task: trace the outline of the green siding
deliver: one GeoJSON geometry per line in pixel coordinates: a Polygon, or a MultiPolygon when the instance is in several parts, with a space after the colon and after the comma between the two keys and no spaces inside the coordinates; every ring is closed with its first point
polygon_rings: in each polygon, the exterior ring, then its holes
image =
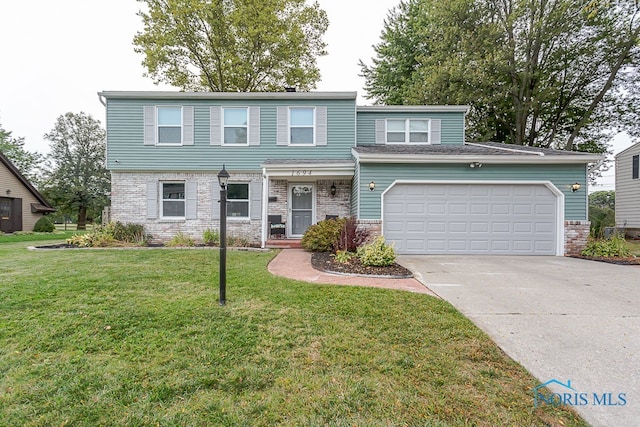
{"type": "Polygon", "coordinates": [[[587,200],[586,165],[582,164],[518,165],[503,165],[485,164],[479,169],[472,169],[466,164],[425,164],[421,165],[405,164],[364,164],[360,165],[359,189],[360,219],[381,219],[381,194],[396,180],[438,180],[449,181],[462,180],[469,181],[478,180],[513,181],[551,181],[565,196],[565,220],[587,220],[587,200]],[[578,192],[572,193],[569,186],[576,182],[580,183],[582,187],[578,192]],[[368,183],[373,180],[376,184],[375,191],[369,192],[368,183]]]}
{"type": "Polygon", "coordinates": [[[107,102],[107,146],[108,168],[114,170],[152,170],[179,171],[219,170],[224,162],[228,170],[258,170],[265,159],[338,159],[351,160],[350,148],[355,145],[355,100],[320,100],[316,101],[302,100],[205,100],[168,100],[118,99],[110,98],[107,102]],[[194,105],[194,146],[143,146],[143,107],[150,105],[194,105]],[[276,145],[276,115],[277,107],[282,105],[291,106],[327,106],[327,146],[293,147],[276,145]],[[236,106],[259,106],[261,119],[260,146],[235,147],[210,145],[210,109],[211,105],[236,106]]]}
{"type": "Polygon", "coordinates": [[[464,141],[464,135],[465,115],[461,112],[422,112],[418,113],[412,112],[399,112],[395,113],[387,112],[357,112],[357,140],[358,144],[375,144],[375,121],[378,119],[387,119],[396,118],[400,119],[415,118],[428,118],[441,120],[441,144],[462,144],[464,141]]]}

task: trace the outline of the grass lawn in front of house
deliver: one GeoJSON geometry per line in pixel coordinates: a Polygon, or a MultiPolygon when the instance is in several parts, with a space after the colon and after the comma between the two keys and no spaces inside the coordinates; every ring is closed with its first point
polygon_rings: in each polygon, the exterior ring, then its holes
{"type": "Polygon", "coordinates": [[[274,252],[228,252],[227,306],[218,306],[218,250],[208,249],[179,249],[25,250],[30,241],[0,244],[0,425],[178,425],[263,426],[280,425],[329,426],[586,425],[575,413],[564,407],[534,407],[532,388],[540,383],[506,355],[481,331],[446,302],[426,295],[381,289],[310,284],[271,276],[266,267],[274,252]]]}

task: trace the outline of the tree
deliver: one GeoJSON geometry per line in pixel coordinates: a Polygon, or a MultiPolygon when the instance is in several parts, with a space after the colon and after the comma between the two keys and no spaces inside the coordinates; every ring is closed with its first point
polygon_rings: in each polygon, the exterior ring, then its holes
{"type": "Polygon", "coordinates": [[[105,166],[105,147],[106,132],[102,129],[99,121],[82,112],[78,114],[68,113],[58,117],[54,128],[44,136],[50,143],[51,150],[49,158],[52,163],[52,168],[47,177],[44,193],[63,213],[77,215],[77,230],[86,229],[87,215],[97,215],[108,202],[107,195],[110,188],[110,176],[105,166]]]}
{"type": "Polygon", "coordinates": [[[315,1],[312,5],[306,5],[304,0],[138,0],[147,5],[148,12],[139,12],[144,24],[144,30],[134,37],[135,52],[144,54],[143,64],[156,83],[167,83],[187,91],[219,91],[223,92],[242,91],[280,91],[285,87],[297,87],[303,90],[313,89],[321,76],[315,58],[326,54],[322,37],[328,26],[326,14],[315,1]]]}
{"type": "Polygon", "coordinates": [[[43,156],[38,153],[34,153],[27,151],[24,147],[25,142],[23,137],[13,137],[11,132],[5,130],[0,124],[0,150],[32,184],[36,185],[40,181],[39,172],[39,167],[43,160],[43,156]]]}
{"type": "Polygon", "coordinates": [[[632,136],[640,135],[640,124],[637,119],[640,89],[640,62],[638,8],[636,2],[607,2],[595,0],[452,0],[445,2],[434,0],[404,0],[388,15],[382,34],[382,41],[375,46],[376,55],[371,66],[361,63],[368,96],[377,103],[396,104],[467,104],[471,106],[467,134],[471,139],[599,153],[606,153],[611,134],[625,129],[632,136]]]}
{"type": "Polygon", "coordinates": [[[610,191],[597,191],[589,194],[589,206],[596,206],[601,208],[605,208],[615,210],[615,191],[608,190],[610,191]]]}

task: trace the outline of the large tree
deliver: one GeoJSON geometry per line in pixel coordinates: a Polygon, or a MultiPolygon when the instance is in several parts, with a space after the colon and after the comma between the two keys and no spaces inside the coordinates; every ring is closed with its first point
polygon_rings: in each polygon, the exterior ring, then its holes
{"type": "Polygon", "coordinates": [[[32,184],[37,185],[39,182],[39,167],[43,160],[43,156],[36,152],[30,152],[24,148],[25,142],[23,137],[13,137],[11,131],[6,131],[0,124],[0,150],[32,184]]]}
{"type": "Polygon", "coordinates": [[[144,54],[143,64],[156,83],[167,83],[187,91],[280,91],[285,87],[297,87],[303,90],[313,89],[320,78],[320,72],[316,63],[316,57],[326,54],[322,37],[328,26],[326,14],[315,2],[308,6],[304,0],[137,0],[146,4],[148,11],[139,12],[145,28],[134,37],[135,52],[144,54]]]}
{"type": "Polygon", "coordinates": [[[49,159],[52,165],[47,178],[45,192],[50,201],[65,214],[77,215],[77,226],[79,230],[85,229],[88,215],[94,216],[99,214],[108,201],[108,193],[110,189],[110,176],[108,171],[105,167],[105,144],[106,134],[99,121],[82,112],[78,114],[66,113],[58,118],[53,129],[45,135],[45,139],[49,140],[51,149],[49,159]]]}
{"type": "Polygon", "coordinates": [[[623,129],[635,137],[640,136],[640,124],[637,116],[640,97],[640,62],[638,8],[636,2],[608,2],[596,0],[404,0],[388,15],[382,34],[382,41],[374,46],[376,54],[372,65],[361,64],[368,94],[376,103],[399,104],[467,104],[471,106],[468,135],[471,139],[602,153],[606,151],[611,134],[623,129]]]}

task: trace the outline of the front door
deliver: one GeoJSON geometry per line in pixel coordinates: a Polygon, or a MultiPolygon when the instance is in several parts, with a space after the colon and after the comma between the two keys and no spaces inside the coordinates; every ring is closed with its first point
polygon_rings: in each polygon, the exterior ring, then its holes
{"type": "Polygon", "coordinates": [[[22,230],[21,205],[22,199],[4,198],[0,198],[0,232],[9,233],[22,230]]]}
{"type": "Polygon", "coordinates": [[[306,230],[313,222],[314,213],[313,212],[314,203],[313,184],[295,184],[290,186],[289,195],[290,219],[289,223],[291,226],[290,235],[293,237],[299,237],[303,235],[306,230]]]}

